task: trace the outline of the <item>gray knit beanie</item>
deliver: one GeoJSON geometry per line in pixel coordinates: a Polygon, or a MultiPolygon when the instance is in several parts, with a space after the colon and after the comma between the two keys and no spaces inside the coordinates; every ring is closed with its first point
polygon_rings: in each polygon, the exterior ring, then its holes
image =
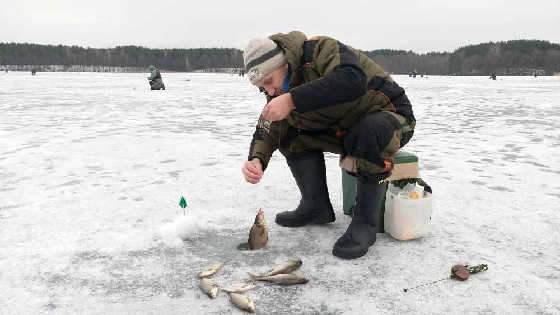
{"type": "Polygon", "coordinates": [[[262,39],[252,39],[247,45],[243,54],[246,72],[250,82],[254,85],[260,80],[270,73],[286,63],[287,61],[282,50],[278,46],[275,42],[267,38],[262,39]]]}

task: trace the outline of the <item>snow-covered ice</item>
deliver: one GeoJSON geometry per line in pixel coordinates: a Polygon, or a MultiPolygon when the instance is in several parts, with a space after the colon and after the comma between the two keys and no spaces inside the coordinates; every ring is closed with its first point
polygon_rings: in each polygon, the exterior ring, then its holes
{"type": "Polygon", "coordinates": [[[351,218],[342,214],[341,181],[337,155],[327,153],[328,183],[338,220],[332,225],[287,229],[274,224],[275,213],[295,208],[300,195],[282,156],[277,152],[259,185],[245,183],[240,172],[264,97],[242,77],[220,74],[162,73],[167,91],[150,91],[144,74],[56,73],[0,73],[0,314],[73,313],[104,314],[208,314],[243,313],[233,307],[222,292],[214,301],[201,293],[195,274],[205,266],[220,260],[227,263],[213,278],[222,285],[247,278],[247,272],[261,272],[288,259],[301,256],[304,266],[297,272],[312,279],[307,285],[286,287],[262,285],[247,293],[254,299],[258,314],[490,313],[545,314],[560,313],[560,77],[500,77],[496,82],[484,77],[443,77],[415,78],[395,76],[411,98],[418,122],[415,136],[405,149],[419,155],[421,175],[435,190],[431,232],[421,239],[402,243],[382,234],[366,256],[350,262],[331,256],[332,245],[345,230],[351,218]],[[262,251],[240,252],[234,246],[246,240],[258,208],[262,206],[270,226],[268,247],[262,251]],[[487,263],[490,269],[463,282],[447,281],[404,293],[402,289],[447,276],[453,263],[475,264],[487,263]],[[184,218],[178,204],[182,194],[189,203],[184,218]]]}

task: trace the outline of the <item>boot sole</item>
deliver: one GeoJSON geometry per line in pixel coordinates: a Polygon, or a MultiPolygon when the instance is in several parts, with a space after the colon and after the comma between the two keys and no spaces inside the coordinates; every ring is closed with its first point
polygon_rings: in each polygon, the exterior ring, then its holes
{"type": "Polygon", "coordinates": [[[275,222],[275,223],[281,226],[286,227],[300,227],[311,224],[320,225],[331,223],[335,221],[335,218],[331,219],[321,220],[311,220],[306,222],[298,221],[294,221],[286,220],[288,221],[279,220],[276,217],[275,222]]]}
{"type": "Polygon", "coordinates": [[[345,247],[333,246],[332,254],[337,257],[339,257],[345,259],[355,259],[363,256],[367,254],[369,250],[369,248],[375,244],[376,240],[375,239],[371,241],[370,240],[368,247],[365,248],[365,250],[355,251],[357,250],[349,250],[345,247]]]}
{"type": "Polygon", "coordinates": [[[369,247],[362,251],[355,252],[357,251],[350,252],[344,251],[346,250],[337,249],[337,247],[334,247],[332,251],[333,255],[340,258],[349,260],[358,258],[362,257],[368,253],[369,247]]]}

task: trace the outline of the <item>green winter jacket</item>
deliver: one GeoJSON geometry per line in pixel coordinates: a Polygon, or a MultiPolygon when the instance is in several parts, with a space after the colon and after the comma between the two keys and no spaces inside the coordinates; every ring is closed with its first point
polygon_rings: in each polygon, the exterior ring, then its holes
{"type": "Polygon", "coordinates": [[[151,89],[154,90],[165,89],[165,87],[159,70],[153,66],[151,66],[147,69],[151,72],[149,77],[148,78],[151,89]]]}
{"type": "Polygon", "coordinates": [[[295,108],[285,120],[270,122],[260,116],[249,152],[249,160],[256,157],[260,159],[265,170],[274,150],[279,149],[293,152],[303,148],[290,148],[290,141],[297,135],[314,135],[306,140],[310,147],[320,148],[326,152],[341,153],[340,135],[350,128],[365,115],[381,111],[390,111],[399,117],[405,132],[413,130],[415,121],[411,105],[402,88],[395,83],[388,73],[362,52],[325,36],[318,37],[308,40],[304,34],[298,31],[294,31],[287,34],[276,34],[269,37],[281,47],[293,72],[290,81],[290,91],[295,108]]]}

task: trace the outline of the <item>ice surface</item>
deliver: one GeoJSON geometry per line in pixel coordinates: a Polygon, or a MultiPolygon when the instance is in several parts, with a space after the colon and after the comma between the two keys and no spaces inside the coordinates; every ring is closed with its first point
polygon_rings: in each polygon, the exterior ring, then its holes
{"type": "Polygon", "coordinates": [[[349,262],[331,256],[332,246],[351,220],[342,213],[340,173],[335,154],[326,154],[329,187],[338,220],[332,225],[287,229],[274,224],[275,213],[295,208],[300,197],[283,157],[277,152],[259,185],[245,183],[240,172],[264,97],[243,78],[229,75],[178,73],[162,73],[167,91],[150,91],[144,74],[56,73],[0,73],[0,314],[73,313],[106,314],[205,314],[239,313],[222,293],[212,301],[200,291],[195,274],[205,266],[220,260],[227,263],[213,278],[221,285],[246,279],[248,272],[261,272],[290,258],[301,257],[304,265],[298,272],[312,279],[304,286],[283,287],[261,284],[247,294],[254,299],[258,314],[472,313],[560,313],[560,208],[560,77],[501,77],[496,82],[484,77],[443,77],[415,78],[395,76],[411,99],[418,122],[415,135],[406,149],[419,155],[421,175],[435,190],[431,233],[419,240],[400,242],[382,234],[366,256],[349,262]],[[270,227],[268,248],[260,251],[240,252],[234,246],[246,240],[257,208],[262,207],[270,227]],[[453,263],[487,263],[490,269],[463,282],[448,281],[404,293],[402,289],[447,276],[453,263]],[[189,203],[185,217],[177,203],[183,194],[189,203]]]}

